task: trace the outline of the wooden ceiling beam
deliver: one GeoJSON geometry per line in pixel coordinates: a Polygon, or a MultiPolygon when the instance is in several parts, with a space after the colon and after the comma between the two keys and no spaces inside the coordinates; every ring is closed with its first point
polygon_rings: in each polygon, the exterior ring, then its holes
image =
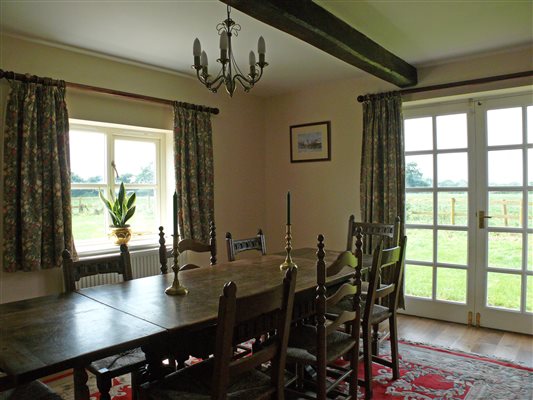
{"type": "Polygon", "coordinates": [[[323,8],[309,0],[219,0],[256,19],[292,35],[350,64],[386,81],[390,82],[402,88],[417,85],[417,69],[390,52],[323,8]]]}

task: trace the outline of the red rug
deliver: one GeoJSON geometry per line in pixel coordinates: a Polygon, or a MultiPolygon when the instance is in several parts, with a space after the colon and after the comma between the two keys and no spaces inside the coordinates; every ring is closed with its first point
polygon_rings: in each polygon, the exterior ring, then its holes
{"type": "MultiPolygon", "coordinates": [[[[393,382],[390,368],[373,364],[373,385],[374,399],[433,400],[533,400],[533,368],[526,367],[482,356],[405,342],[400,342],[401,363],[400,361],[401,378],[393,382]]],[[[66,400],[73,400],[72,383],[72,376],[60,376],[46,382],[66,400]]],[[[124,376],[114,380],[111,394],[113,400],[131,400],[129,376],[124,376]]],[[[90,378],[91,400],[99,400],[99,395],[92,379],[90,378]]],[[[388,353],[388,345],[384,346],[382,353],[388,353]]],[[[364,398],[360,388],[359,397],[364,398]]]]}

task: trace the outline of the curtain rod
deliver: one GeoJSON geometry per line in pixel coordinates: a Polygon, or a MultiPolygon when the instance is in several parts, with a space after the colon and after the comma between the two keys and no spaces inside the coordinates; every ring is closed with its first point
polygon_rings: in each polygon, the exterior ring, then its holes
{"type": "Polygon", "coordinates": [[[0,68],[0,79],[4,78],[12,80],[17,80],[25,82],[42,83],[58,86],[65,85],[72,88],[125,97],[172,106],[175,104],[184,108],[193,109],[200,111],[206,111],[216,115],[219,114],[219,109],[210,107],[183,102],[179,102],[166,99],[132,93],[105,88],[70,82],[66,82],[49,78],[43,78],[33,75],[16,73],[12,71],[5,71],[0,68]]]}
{"type": "MultiPolygon", "coordinates": [[[[462,86],[480,84],[523,77],[533,76],[533,70],[529,70],[510,74],[501,75],[488,77],[448,83],[428,86],[424,87],[407,89],[397,91],[402,95],[436,90],[462,86]]],[[[361,103],[368,100],[371,95],[367,94],[368,95],[361,95],[357,97],[357,101],[361,103]]]]}

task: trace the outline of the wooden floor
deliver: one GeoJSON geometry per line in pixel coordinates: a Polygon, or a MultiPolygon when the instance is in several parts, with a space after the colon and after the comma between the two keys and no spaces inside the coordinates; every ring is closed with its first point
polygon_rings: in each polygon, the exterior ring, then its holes
{"type": "Polygon", "coordinates": [[[522,364],[533,368],[533,336],[490,329],[470,327],[460,324],[404,315],[398,315],[398,324],[399,338],[417,342],[421,342],[438,346],[490,356],[493,356],[522,364]]]}

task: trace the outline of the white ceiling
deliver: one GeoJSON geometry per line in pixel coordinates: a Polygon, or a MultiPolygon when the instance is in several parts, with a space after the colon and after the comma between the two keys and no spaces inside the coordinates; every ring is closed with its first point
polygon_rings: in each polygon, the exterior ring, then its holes
{"type": "MultiPolygon", "coordinates": [[[[215,26],[225,18],[226,5],[216,0],[132,1],[39,1],[0,0],[0,28],[2,32],[45,41],[157,67],[192,76],[192,43],[195,37],[199,38],[209,57],[212,75],[217,71],[215,60],[218,56],[218,38],[215,26]]],[[[410,64],[417,66],[455,58],[533,44],[533,0],[480,1],[398,0],[348,0],[342,1],[322,0],[316,2],[410,64]]],[[[242,26],[241,34],[233,41],[235,57],[242,69],[246,70],[249,50],[256,50],[258,36],[263,35],[267,44],[267,66],[263,80],[251,91],[256,95],[269,96],[297,89],[314,83],[360,76],[364,72],[329,55],[302,41],[262,23],[234,9],[231,17],[242,26]]]]}

